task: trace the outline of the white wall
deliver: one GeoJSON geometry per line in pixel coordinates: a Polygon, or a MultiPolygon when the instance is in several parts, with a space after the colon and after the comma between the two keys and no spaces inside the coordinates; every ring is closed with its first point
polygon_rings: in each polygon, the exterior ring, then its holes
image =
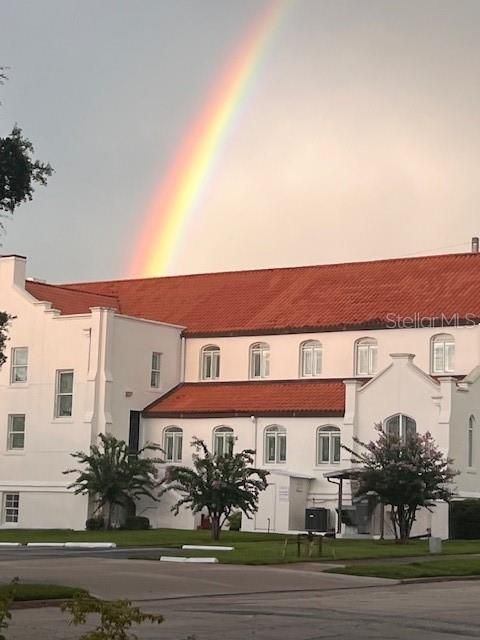
{"type": "Polygon", "coordinates": [[[416,354],[416,364],[426,372],[430,372],[430,339],[438,333],[448,333],[454,336],[456,343],[455,366],[455,374],[467,374],[478,364],[480,353],[480,333],[478,325],[466,327],[446,327],[445,330],[425,328],[389,329],[366,331],[353,331],[295,334],[243,336],[220,338],[188,338],[186,350],[186,381],[195,382],[200,379],[200,355],[202,347],[213,343],[221,349],[220,381],[246,380],[249,376],[249,346],[256,342],[267,342],[270,346],[270,379],[294,379],[300,377],[299,347],[304,340],[319,340],[323,346],[322,378],[346,378],[354,375],[354,345],[356,340],[365,337],[375,338],[378,343],[378,372],[390,364],[389,354],[395,352],[408,352],[416,354]]]}
{"type": "Polygon", "coordinates": [[[180,356],[181,342],[180,338],[181,328],[169,325],[133,319],[115,315],[114,319],[111,355],[112,390],[111,398],[113,431],[118,437],[128,440],[129,418],[130,410],[141,411],[149,404],[165,393],[179,382],[181,363],[180,356]],[[153,351],[161,353],[161,364],[160,387],[155,389],[150,386],[151,360],[153,351]]]}

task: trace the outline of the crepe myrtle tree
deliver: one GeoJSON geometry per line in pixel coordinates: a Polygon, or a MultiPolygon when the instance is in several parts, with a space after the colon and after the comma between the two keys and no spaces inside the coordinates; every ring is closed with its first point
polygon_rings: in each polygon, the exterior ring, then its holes
{"type": "Polygon", "coordinates": [[[105,529],[110,529],[112,524],[113,506],[125,507],[136,499],[145,496],[157,501],[158,497],[154,493],[158,487],[158,464],[164,461],[158,457],[143,457],[143,453],[151,451],[156,452],[162,450],[158,445],[149,443],[137,451],[132,452],[125,441],[119,440],[110,434],[99,434],[99,444],[91,444],[89,453],[79,451],[71,454],[84,467],[80,469],[68,469],[62,473],[67,474],[77,473],[77,479],[67,488],[74,489],[75,495],[82,494],[91,496],[98,503],[94,513],[102,512],[105,529]]]}
{"type": "Polygon", "coordinates": [[[177,516],[182,506],[189,506],[194,514],[204,510],[208,513],[211,523],[212,540],[218,540],[223,526],[233,511],[240,510],[249,518],[257,511],[259,494],[267,488],[267,471],[253,467],[253,450],[247,449],[235,454],[220,455],[211,453],[203,440],[194,438],[192,445],[196,452],[193,456],[193,468],[182,466],[169,466],[161,483],[163,485],[160,496],[169,491],[174,491],[182,496],[171,509],[177,516]]]}
{"type": "Polygon", "coordinates": [[[357,452],[346,446],[342,447],[352,454],[352,461],[363,465],[358,471],[358,488],[355,493],[359,496],[372,492],[377,495],[381,503],[390,507],[390,517],[396,541],[405,544],[409,538],[417,510],[422,507],[431,510],[436,506],[436,501],[448,501],[453,497],[452,480],[459,473],[452,468],[453,460],[443,455],[437,446],[430,432],[409,434],[403,439],[393,434],[383,432],[381,424],[374,426],[378,432],[378,440],[365,443],[354,437],[355,441],[363,451],[357,452]]]}

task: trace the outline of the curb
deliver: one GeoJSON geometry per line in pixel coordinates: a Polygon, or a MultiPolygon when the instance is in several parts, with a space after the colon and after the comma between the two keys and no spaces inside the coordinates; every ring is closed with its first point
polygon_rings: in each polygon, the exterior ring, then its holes
{"type": "Polygon", "coordinates": [[[404,584],[427,583],[444,582],[467,581],[471,581],[480,580],[480,575],[468,575],[464,576],[438,576],[400,579],[397,584],[404,584]]]}

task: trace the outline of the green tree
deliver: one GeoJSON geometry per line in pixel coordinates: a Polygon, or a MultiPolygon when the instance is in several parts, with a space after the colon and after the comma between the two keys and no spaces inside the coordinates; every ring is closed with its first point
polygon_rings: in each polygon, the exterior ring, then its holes
{"type": "Polygon", "coordinates": [[[8,314],[4,312],[0,312],[0,368],[6,360],[5,352],[5,348],[8,337],[7,336],[7,330],[9,322],[11,318],[8,314]]]}
{"type": "Polygon", "coordinates": [[[154,444],[148,444],[136,452],[132,452],[125,441],[119,440],[110,434],[99,434],[100,444],[91,445],[89,453],[81,452],[71,453],[72,457],[85,467],[81,469],[68,469],[62,473],[67,474],[76,473],[79,477],[67,488],[74,489],[74,494],[87,494],[96,500],[97,504],[95,512],[102,511],[105,529],[111,528],[113,510],[114,506],[126,507],[133,501],[143,496],[156,500],[159,498],[153,493],[158,486],[158,471],[157,464],[163,461],[157,457],[142,457],[146,451],[160,451],[159,447],[154,444]]]}
{"type": "MultiPolygon", "coordinates": [[[[35,183],[45,186],[48,178],[52,175],[53,170],[50,164],[41,162],[33,159],[34,148],[30,140],[24,137],[21,129],[15,124],[10,134],[5,137],[0,137],[0,212],[7,212],[0,215],[0,229],[3,229],[3,224],[1,219],[12,214],[17,206],[28,200],[32,200],[35,183]]],[[[7,79],[6,67],[0,67],[0,85],[7,79]]]]}
{"type": "MultiPolygon", "coordinates": [[[[33,159],[34,149],[32,143],[24,137],[20,128],[16,124],[10,134],[5,137],[0,137],[0,232],[4,231],[4,219],[11,217],[16,207],[28,200],[32,200],[34,189],[34,184],[46,185],[48,177],[52,175],[53,170],[49,163],[44,163],[33,159]]],[[[7,326],[10,318],[5,312],[0,312],[0,368],[5,361],[5,347],[7,326]]],[[[0,67],[0,86],[7,80],[7,67],[0,67]]]]}
{"type": "Polygon", "coordinates": [[[161,482],[163,486],[160,495],[172,490],[182,496],[172,508],[176,516],[182,506],[189,506],[194,514],[204,510],[208,513],[211,523],[213,540],[218,540],[223,526],[234,510],[241,510],[249,519],[258,509],[259,493],[267,488],[267,471],[252,467],[254,450],[244,450],[237,454],[223,455],[211,454],[203,440],[195,438],[191,444],[197,452],[193,455],[193,468],[182,466],[170,466],[161,482]]]}
{"type": "Polygon", "coordinates": [[[376,425],[378,439],[374,442],[364,443],[357,438],[353,439],[364,451],[356,452],[345,446],[352,455],[352,460],[363,465],[359,470],[357,496],[365,495],[369,492],[375,492],[383,504],[389,506],[391,521],[395,537],[398,542],[404,543],[408,541],[417,510],[422,507],[431,510],[435,507],[437,501],[449,501],[453,494],[451,482],[458,473],[451,466],[453,462],[439,450],[431,434],[410,434],[404,439],[392,434],[385,433],[380,425],[376,425]]]}
{"type": "Polygon", "coordinates": [[[104,601],[97,599],[85,594],[77,594],[72,601],[62,605],[62,611],[71,613],[71,624],[75,626],[84,625],[87,621],[88,616],[94,615],[99,622],[95,629],[82,635],[79,640],[136,640],[137,636],[128,632],[133,625],[140,625],[146,622],[154,624],[159,624],[164,621],[161,615],[143,613],[138,607],[134,607],[130,601],[126,600],[104,601]]]}

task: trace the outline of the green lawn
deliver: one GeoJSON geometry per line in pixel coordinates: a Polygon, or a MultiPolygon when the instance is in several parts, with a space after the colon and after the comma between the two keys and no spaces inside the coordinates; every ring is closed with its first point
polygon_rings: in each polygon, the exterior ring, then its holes
{"type": "Polygon", "coordinates": [[[328,569],[329,573],[398,579],[434,577],[473,576],[480,575],[480,559],[476,558],[458,559],[446,559],[410,563],[406,564],[377,564],[348,566],[344,568],[328,569]]]}
{"type": "MultiPolygon", "coordinates": [[[[0,532],[0,542],[17,542],[110,541],[122,547],[179,547],[183,544],[212,544],[209,531],[201,531],[166,529],[143,531],[114,530],[110,531],[29,530],[5,530],[0,532]]],[[[271,564],[285,562],[306,561],[305,557],[297,557],[296,537],[278,534],[230,532],[224,531],[219,544],[233,545],[236,551],[228,552],[218,552],[214,554],[221,562],[241,564],[271,564]],[[289,541],[284,555],[284,539],[289,541]]],[[[315,556],[310,560],[333,561],[384,558],[395,558],[428,555],[428,541],[413,541],[406,545],[398,545],[391,541],[324,539],[322,556],[315,556]]],[[[443,555],[480,553],[480,539],[466,541],[450,541],[443,544],[443,555]]],[[[212,555],[212,552],[178,552],[187,555],[212,555]]],[[[158,557],[151,552],[146,552],[151,557],[158,557]]]]}
{"type": "MultiPolygon", "coordinates": [[[[14,601],[48,600],[69,599],[79,592],[86,593],[86,591],[77,587],[43,584],[32,584],[18,583],[13,586],[14,592],[14,601]]],[[[0,600],[8,595],[12,588],[11,584],[0,585],[0,600]]]]}

